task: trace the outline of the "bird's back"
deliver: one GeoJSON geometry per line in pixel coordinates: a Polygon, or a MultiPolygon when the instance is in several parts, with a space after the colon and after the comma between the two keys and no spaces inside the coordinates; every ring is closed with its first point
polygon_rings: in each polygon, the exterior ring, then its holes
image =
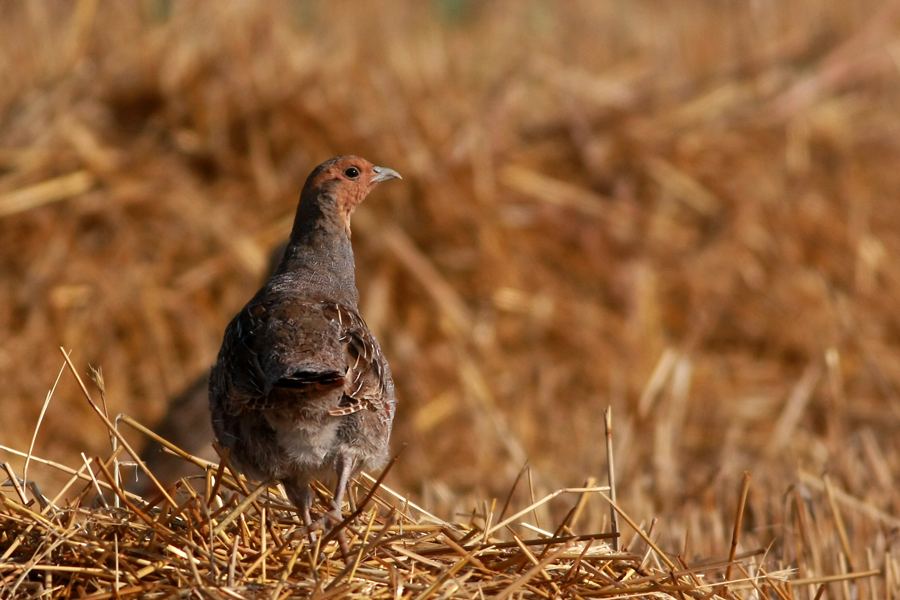
{"type": "Polygon", "coordinates": [[[261,290],[229,324],[218,359],[210,378],[210,403],[215,433],[220,442],[231,450],[238,464],[260,476],[279,477],[294,468],[328,470],[334,453],[358,448],[362,462],[374,467],[385,460],[395,401],[390,371],[378,345],[354,307],[278,289],[277,278],[261,290]]]}

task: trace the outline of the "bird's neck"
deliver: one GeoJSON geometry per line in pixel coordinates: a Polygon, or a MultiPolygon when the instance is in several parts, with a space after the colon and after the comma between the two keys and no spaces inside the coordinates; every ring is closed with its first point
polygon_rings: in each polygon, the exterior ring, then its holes
{"type": "Polygon", "coordinates": [[[322,202],[329,202],[329,197],[319,202],[301,202],[284,257],[273,278],[278,280],[278,286],[293,293],[318,297],[356,307],[358,303],[358,293],[355,283],[355,262],[349,233],[334,210],[327,206],[322,206],[322,202]]]}

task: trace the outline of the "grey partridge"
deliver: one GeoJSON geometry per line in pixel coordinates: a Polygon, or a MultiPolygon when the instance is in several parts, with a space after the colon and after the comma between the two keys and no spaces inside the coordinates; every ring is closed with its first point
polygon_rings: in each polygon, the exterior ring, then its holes
{"type": "MultiPolygon", "coordinates": [[[[305,525],[311,530],[312,478],[334,485],[333,519],[340,522],[342,502],[349,479],[363,470],[377,469],[386,462],[396,399],[390,369],[377,341],[358,313],[354,255],[351,244],[350,219],[356,207],[379,182],[401,177],[396,171],[374,165],[357,156],[343,156],[327,161],[312,171],[303,188],[284,258],[271,278],[228,325],[216,363],[210,375],[209,398],[214,433],[220,445],[229,449],[236,466],[251,478],[280,480],[305,525]]],[[[340,536],[342,550],[347,545],[340,536]]]]}

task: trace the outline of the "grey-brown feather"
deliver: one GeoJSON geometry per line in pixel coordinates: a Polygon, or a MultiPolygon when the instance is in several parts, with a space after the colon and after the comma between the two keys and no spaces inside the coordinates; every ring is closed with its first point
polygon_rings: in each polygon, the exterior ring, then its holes
{"type": "Polygon", "coordinates": [[[263,289],[229,324],[218,360],[211,374],[210,393],[214,429],[219,442],[231,449],[240,465],[260,478],[286,478],[298,470],[315,470],[314,476],[330,478],[325,472],[332,469],[337,454],[350,452],[359,459],[360,468],[378,468],[387,457],[387,444],[396,401],[388,365],[375,339],[355,309],[328,301],[312,300],[263,289]],[[309,432],[307,427],[286,427],[285,423],[316,424],[315,431],[309,432]],[[277,441],[279,431],[293,438],[289,444],[277,441]],[[288,450],[280,460],[278,456],[282,450],[288,450]]]}
{"type": "Polygon", "coordinates": [[[347,222],[342,221],[371,188],[347,190],[339,175],[345,164],[359,165],[372,173],[372,165],[355,157],[340,157],[317,168],[306,182],[285,257],[273,276],[228,325],[216,363],[210,375],[209,399],[214,432],[219,443],[229,449],[234,463],[252,478],[281,480],[307,522],[311,497],[308,485],[312,477],[328,482],[338,479],[336,498],[342,497],[345,480],[362,470],[379,468],[386,460],[396,401],[390,369],[374,337],[358,313],[353,254],[347,222]]]}

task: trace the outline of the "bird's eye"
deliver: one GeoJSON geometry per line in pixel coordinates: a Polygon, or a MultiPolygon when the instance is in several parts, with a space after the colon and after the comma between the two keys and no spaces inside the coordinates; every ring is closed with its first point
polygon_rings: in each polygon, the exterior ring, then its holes
{"type": "Polygon", "coordinates": [[[350,179],[356,179],[360,174],[360,170],[355,167],[348,167],[344,172],[345,176],[350,179]]]}

